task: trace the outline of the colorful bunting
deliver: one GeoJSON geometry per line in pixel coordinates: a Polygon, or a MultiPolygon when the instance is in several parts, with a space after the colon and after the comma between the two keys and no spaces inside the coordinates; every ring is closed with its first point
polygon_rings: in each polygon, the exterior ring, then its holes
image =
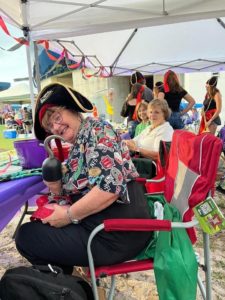
{"type": "MultiPolygon", "coordinates": [[[[112,74],[107,72],[105,68],[106,67],[100,66],[97,71],[91,74],[87,74],[85,70],[86,68],[85,61],[85,57],[82,58],[80,62],[77,62],[70,64],[69,61],[68,53],[66,48],[64,48],[59,57],[54,56],[49,50],[49,41],[45,40],[39,40],[36,44],[41,44],[44,48],[49,59],[55,61],[54,65],[52,67],[45,75],[45,76],[53,71],[63,58],[65,58],[65,62],[68,69],[76,69],[81,67],[82,77],[86,80],[90,78],[95,77],[107,78],[112,76],[112,74]]],[[[22,37],[20,38],[13,37],[10,33],[2,17],[0,15],[0,26],[5,33],[9,36],[16,40],[18,44],[15,45],[8,49],[5,49],[0,46],[0,49],[7,51],[14,51],[19,48],[23,45],[29,46],[29,41],[22,37]]],[[[109,111],[111,111],[110,107],[109,109],[108,107],[109,111]]]]}
{"type": "Polygon", "coordinates": [[[12,36],[8,30],[8,29],[2,17],[0,15],[0,26],[7,35],[11,37],[19,43],[19,44],[28,46],[29,44],[29,42],[24,38],[17,38],[12,36]]]}

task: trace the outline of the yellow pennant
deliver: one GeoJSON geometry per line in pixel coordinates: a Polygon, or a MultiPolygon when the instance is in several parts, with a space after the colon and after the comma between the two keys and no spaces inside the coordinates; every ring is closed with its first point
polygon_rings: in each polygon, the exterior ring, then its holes
{"type": "Polygon", "coordinates": [[[114,110],[107,97],[105,96],[103,96],[103,99],[105,103],[106,107],[106,112],[110,115],[114,115],[114,110]]]}

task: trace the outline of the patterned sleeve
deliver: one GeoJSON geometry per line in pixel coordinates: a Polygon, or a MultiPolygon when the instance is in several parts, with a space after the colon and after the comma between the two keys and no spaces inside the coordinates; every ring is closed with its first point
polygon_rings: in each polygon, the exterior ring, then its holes
{"type": "Polygon", "coordinates": [[[122,145],[113,129],[110,124],[106,125],[100,123],[96,123],[92,128],[88,141],[86,151],[86,159],[88,171],[88,179],[91,186],[97,185],[101,190],[117,194],[121,196],[124,196],[126,192],[126,166],[124,166],[124,161],[122,151],[122,145]]]}

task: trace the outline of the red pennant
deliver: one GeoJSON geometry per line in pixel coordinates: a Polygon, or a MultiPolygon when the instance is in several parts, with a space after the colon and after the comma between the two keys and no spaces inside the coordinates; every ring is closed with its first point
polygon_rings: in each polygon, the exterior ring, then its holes
{"type": "Polygon", "coordinates": [[[17,38],[12,36],[8,30],[8,29],[2,17],[0,15],[0,26],[7,35],[11,37],[19,43],[23,45],[29,46],[27,45],[29,45],[29,43],[26,39],[22,38],[17,38]]]}

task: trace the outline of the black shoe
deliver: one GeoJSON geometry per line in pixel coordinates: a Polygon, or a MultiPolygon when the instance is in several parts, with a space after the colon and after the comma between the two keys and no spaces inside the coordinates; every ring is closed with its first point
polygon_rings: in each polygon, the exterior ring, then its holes
{"type": "Polygon", "coordinates": [[[225,189],[223,189],[219,184],[216,188],[216,190],[222,193],[223,194],[225,194],[225,189]]]}

